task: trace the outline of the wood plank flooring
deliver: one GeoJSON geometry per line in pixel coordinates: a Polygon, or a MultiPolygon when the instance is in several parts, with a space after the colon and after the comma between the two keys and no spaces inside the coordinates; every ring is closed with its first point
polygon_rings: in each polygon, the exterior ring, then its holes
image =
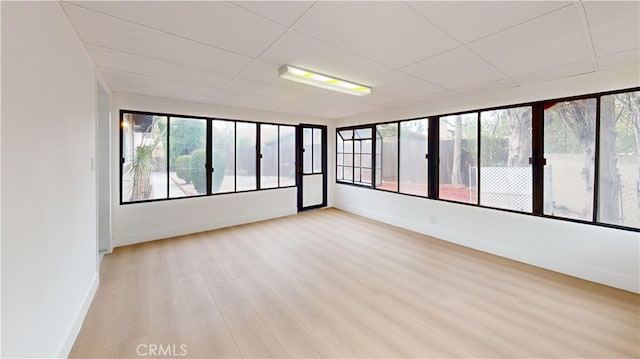
{"type": "Polygon", "coordinates": [[[104,258],[101,268],[101,283],[70,357],[140,357],[156,345],[167,351],[162,354],[181,354],[181,345],[185,344],[187,357],[304,358],[402,357],[475,358],[574,358],[636,358],[640,357],[639,340],[640,296],[490,255],[336,210],[325,209],[273,220],[120,248],[104,258]]]}

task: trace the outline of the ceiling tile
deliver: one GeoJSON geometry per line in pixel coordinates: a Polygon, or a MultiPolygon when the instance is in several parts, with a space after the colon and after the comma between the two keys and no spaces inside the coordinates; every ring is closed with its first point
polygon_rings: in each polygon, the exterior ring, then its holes
{"type": "Polygon", "coordinates": [[[382,65],[313,39],[309,37],[292,31],[287,33],[281,38],[261,56],[261,59],[278,65],[290,64],[354,82],[366,84],[363,80],[391,71],[391,69],[382,65]]]}
{"type": "Polygon", "coordinates": [[[378,90],[375,90],[369,95],[361,97],[358,101],[364,104],[372,105],[390,109],[403,107],[412,105],[415,101],[413,99],[409,99],[396,96],[396,95],[378,90]]]}
{"type": "Polygon", "coordinates": [[[226,88],[226,89],[239,91],[250,94],[258,95],[269,99],[292,100],[304,100],[318,96],[307,93],[293,90],[283,87],[268,85],[253,81],[242,79],[234,79],[226,88]]]}
{"type": "Polygon", "coordinates": [[[328,106],[324,106],[312,104],[304,103],[295,103],[290,105],[279,108],[278,112],[288,113],[290,114],[306,116],[312,115],[314,117],[330,119],[344,118],[349,116],[356,115],[356,112],[348,112],[328,106]]]}
{"type": "Polygon", "coordinates": [[[164,98],[199,103],[208,103],[209,97],[207,96],[202,96],[181,92],[172,87],[165,88],[157,86],[153,87],[143,87],[130,85],[118,86],[117,92],[137,94],[154,97],[164,98]]]}
{"type": "Polygon", "coordinates": [[[456,89],[456,91],[465,95],[472,95],[481,93],[485,92],[517,87],[519,86],[518,83],[510,79],[500,79],[495,81],[485,82],[481,83],[456,89]]]}
{"type": "Polygon", "coordinates": [[[228,51],[253,57],[257,57],[262,52],[285,31],[284,27],[264,18],[232,4],[220,1],[87,1],[74,3],[93,10],[155,29],[223,49],[228,51]]]}
{"type": "Polygon", "coordinates": [[[169,79],[213,88],[222,88],[227,82],[231,80],[231,76],[201,70],[185,66],[130,54],[94,45],[86,45],[87,50],[98,66],[108,68],[169,79]]]}
{"type": "Polygon", "coordinates": [[[513,79],[522,85],[527,85],[550,80],[568,77],[591,72],[594,71],[592,60],[587,60],[564,65],[520,75],[513,77],[513,79]]]}
{"type": "Polygon", "coordinates": [[[313,100],[307,101],[307,103],[317,103],[328,106],[344,109],[351,108],[360,110],[362,106],[373,106],[377,109],[387,108],[388,109],[411,105],[414,101],[407,99],[398,97],[391,94],[375,90],[369,95],[359,97],[340,93],[330,93],[324,96],[320,97],[315,101],[313,100]]]}
{"type": "Polygon", "coordinates": [[[597,58],[598,66],[600,70],[611,68],[629,65],[636,64],[640,64],[640,48],[637,48],[629,50],[620,52],[597,58]]]}
{"type": "Polygon", "coordinates": [[[294,29],[305,34],[394,68],[398,68],[439,53],[457,46],[457,43],[402,2],[318,2],[295,24],[294,29]]]}
{"type": "Polygon", "coordinates": [[[373,87],[375,91],[379,90],[387,93],[391,93],[397,96],[409,99],[422,97],[443,90],[442,88],[423,80],[406,74],[399,71],[394,71],[368,80],[369,84],[373,87]]]}
{"type": "Polygon", "coordinates": [[[253,81],[269,85],[281,87],[314,95],[322,95],[328,93],[328,91],[320,88],[280,78],[278,72],[280,65],[275,64],[258,60],[256,60],[249,66],[238,76],[239,78],[253,81]]]}
{"type": "Polygon", "coordinates": [[[250,63],[250,58],[184,39],[102,14],[63,2],[64,9],[82,41],[89,44],[93,44],[129,53],[184,65],[224,74],[235,75],[250,63]]]}
{"type": "Polygon", "coordinates": [[[442,101],[449,100],[461,97],[462,94],[455,92],[445,90],[440,92],[435,93],[416,99],[417,104],[424,104],[437,102],[442,101]]]}
{"type": "Polygon", "coordinates": [[[209,103],[221,104],[221,105],[245,108],[257,110],[269,111],[273,111],[280,107],[289,103],[289,101],[282,100],[278,101],[271,98],[245,92],[239,91],[232,89],[224,89],[213,97],[209,99],[209,103]]]}
{"type": "Polygon", "coordinates": [[[414,1],[407,4],[447,33],[462,43],[467,43],[500,31],[568,5],[570,3],[562,1],[414,1]]]}
{"type": "Polygon", "coordinates": [[[466,48],[461,47],[401,69],[402,71],[448,89],[455,89],[502,79],[505,77],[466,48]]]}
{"type": "Polygon", "coordinates": [[[155,77],[111,69],[102,68],[98,68],[100,72],[105,78],[110,87],[115,91],[131,92],[145,94],[155,96],[161,91],[167,94],[172,93],[201,98],[209,98],[218,90],[216,89],[184,83],[180,83],[172,80],[163,79],[155,77]]]}
{"type": "Polygon", "coordinates": [[[383,107],[370,104],[363,98],[367,96],[361,97],[340,93],[330,94],[314,98],[305,102],[306,103],[324,106],[334,107],[334,108],[349,112],[365,113],[383,110],[383,107]]]}
{"type": "Polygon", "coordinates": [[[232,3],[264,17],[277,22],[287,27],[289,27],[309,9],[315,2],[310,1],[236,1],[232,3]]]}
{"type": "Polygon", "coordinates": [[[640,47],[640,2],[636,1],[592,1],[583,3],[595,51],[598,57],[636,48],[640,47]]]}
{"type": "Polygon", "coordinates": [[[509,76],[518,75],[590,59],[589,53],[577,10],[573,5],[517,26],[474,42],[467,46],[479,55],[509,76]]]}

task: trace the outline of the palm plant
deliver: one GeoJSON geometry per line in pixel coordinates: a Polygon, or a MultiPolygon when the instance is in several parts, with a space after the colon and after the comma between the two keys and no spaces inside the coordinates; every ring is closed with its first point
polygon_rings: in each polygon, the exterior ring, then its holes
{"type": "Polygon", "coordinates": [[[157,121],[155,118],[144,134],[140,143],[136,150],[136,155],[134,156],[130,166],[129,171],[132,176],[132,187],[131,200],[142,200],[150,198],[152,189],[151,178],[151,172],[153,165],[153,153],[163,137],[163,134],[157,135],[152,133],[156,126],[157,121]]]}

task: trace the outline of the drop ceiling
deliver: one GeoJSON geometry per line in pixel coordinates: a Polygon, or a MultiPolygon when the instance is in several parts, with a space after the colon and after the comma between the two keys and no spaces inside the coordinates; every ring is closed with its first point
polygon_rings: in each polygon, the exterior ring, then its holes
{"type": "Polygon", "coordinates": [[[326,2],[322,1],[160,2],[92,2],[62,2],[61,6],[112,90],[205,103],[332,119],[424,104],[494,90],[528,85],[544,81],[640,63],[640,1],[566,2],[553,1],[439,2],[326,2]],[[302,67],[373,87],[373,95],[358,97],[320,89],[278,78],[278,68],[285,64],[302,67]]]}

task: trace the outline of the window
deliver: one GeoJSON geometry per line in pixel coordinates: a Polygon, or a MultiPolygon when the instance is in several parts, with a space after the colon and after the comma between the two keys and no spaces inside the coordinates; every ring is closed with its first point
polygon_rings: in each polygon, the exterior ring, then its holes
{"type": "Polygon", "coordinates": [[[428,118],[400,122],[400,152],[399,191],[403,193],[423,196],[427,196],[428,192],[428,172],[427,174],[428,162],[427,158],[428,152],[428,118]]]}
{"type": "MultiPolygon", "coordinates": [[[[295,186],[295,151],[296,135],[295,126],[272,124],[259,124],[252,122],[135,112],[121,110],[121,204],[161,200],[262,189],[295,186]],[[260,177],[256,177],[259,169],[260,177]]],[[[320,165],[323,157],[318,157],[320,165]]]]}
{"type": "Polygon", "coordinates": [[[236,122],[236,190],[241,191],[254,190],[257,188],[256,169],[257,127],[256,123],[236,122]]]}
{"type": "Polygon", "coordinates": [[[544,169],[544,214],[591,221],[593,214],[595,155],[596,99],[589,99],[546,103],[544,113],[544,155],[546,162],[544,169]]]}
{"type": "Polygon", "coordinates": [[[340,128],[336,128],[336,181],[437,200],[441,199],[489,208],[624,229],[640,232],[640,88],[629,89],[562,99],[541,101],[515,106],[479,110],[463,113],[340,128]]]}
{"type": "Polygon", "coordinates": [[[365,129],[358,129],[354,130],[353,149],[353,182],[359,184],[371,186],[372,182],[372,131],[370,127],[365,129]]]}
{"type": "Polygon", "coordinates": [[[446,116],[440,118],[439,151],[440,160],[439,179],[439,198],[468,203],[477,203],[477,145],[478,113],[446,116]]]}
{"type": "Polygon", "coordinates": [[[350,129],[337,131],[337,151],[342,151],[337,153],[337,168],[336,172],[341,172],[337,177],[340,181],[369,186],[372,186],[372,171],[373,167],[372,150],[372,130],[369,126],[368,128],[350,129]]]}
{"type": "Polygon", "coordinates": [[[342,130],[340,131],[336,131],[336,181],[343,181],[347,182],[352,181],[352,158],[353,160],[352,151],[352,143],[353,130],[342,130]]]}
{"type": "Polygon", "coordinates": [[[514,211],[531,212],[533,208],[532,167],[529,163],[532,153],[532,108],[528,106],[482,112],[480,116],[481,121],[480,192],[480,205],[490,207],[509,209],[514,211]]]}
{"type": "Polygon", "coordinates": [[[304,174],[309,174],[313,173],[313,128],[303,128],[303,155],[304,157],[303,162],[304,166],[303,171],[304,174]]]}
{"type": "Polygon", "coordinates": [[[260,150],[260,188],[273,188],[278,187],[278,174],[279,168],[278,161],[279,151],[278,146],[279,142],[278,129],[278,125],[264,124],[260,124],[260,137],[261,141],[260,150]]]}
{"type": "Polygon", "coordinates": [[[279,187],[295,186],[296,182],[296,168],[295,163],[296,159],[295,152],[295,126],[279,126],[279,187]]]}
{"type": "Polygon", "coordinates": [[[123,158],[121,190],[121,201],[126,202],[132,202],[163,198],[167,198],[168,190],[167,159],[166,147],[167,141],[167,117],[153,115],[128,113],[123,116],[121,126],[122,130],[123,158]]]}
{"type": "MultiPolygon", "coordinates": [[[[170,125],[168,138],[170,139],[169,144],[169,197],[172,198],[207,194],[206,151],[206,139],[207,125],[206,120],[175,117],[171,117],[169,120],[170,125]]],[[[166,148],[166,139],[164,147],[166,148]]]]}
{"type": "Polygon", "coordinates": [[[390,123],[376,126],[376,187],[383,190],[396,191],[398,190],[398,123],[390,123]]]}
{"type": "Polygon", "coordinates": [[[636,91],[604,96],[600,97],[600,133],[598,211],[598,222],[640,228],[640,161],[639,157],[640,139],[640,92],[636,91]]]}
{"type": "Polygon", "coordinates": [[[224,193],[235,192],[235,122],[222,120],[212,120],[212,137],[211,139],[213,151],[212,156],[212,185],[211,192],[215,194],[218,193],[224,193]]]}
{"type": "Polygon", "coordinates": [[[303,154],[304,158],[303,162],[304,166],[303,171],[304,174],[317,174],[322,173],[322,131],[318,128],[303,128],[303,154]]]}

